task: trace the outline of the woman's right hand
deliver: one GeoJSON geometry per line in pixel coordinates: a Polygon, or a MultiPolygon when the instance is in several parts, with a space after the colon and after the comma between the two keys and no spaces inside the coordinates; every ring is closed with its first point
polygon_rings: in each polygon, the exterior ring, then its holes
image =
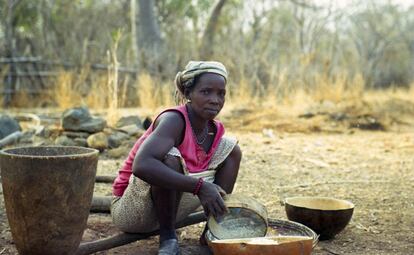
{"type": "Polygon", "coordinates": [[[206,182],[204,181],[198,194],[198,198],[199,198],[202,206],[207,217],[210,213],[216,219],[221,216],[225,214],[228,210],[224,203],[223,197],[227,194],[219,185],[212,183],[206,182]]]}

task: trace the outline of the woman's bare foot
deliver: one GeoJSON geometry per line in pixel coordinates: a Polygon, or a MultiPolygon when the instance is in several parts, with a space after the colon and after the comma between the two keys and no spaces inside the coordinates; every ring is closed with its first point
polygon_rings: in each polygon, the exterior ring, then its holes
{"type": "Polygon", "coordinates": [[[169,239],[161,241],[158,253],[158,255],[181,255],[178,242],[178,240],[174,238],[173,239],[169,239]]]}

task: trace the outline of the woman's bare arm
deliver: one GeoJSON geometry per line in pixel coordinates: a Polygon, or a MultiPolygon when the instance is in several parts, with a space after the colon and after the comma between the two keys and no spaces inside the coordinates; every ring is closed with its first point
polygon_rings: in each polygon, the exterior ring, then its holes
{"type": "MultiPolygon", "coordinates": [[[[184,175],[170,169],[163,162],[165,156],[173,146],[178,146],[182,139],[185,127],[185,123],[181,115],[175,112],[167,112],[159,116],[156,123],[154,131],[147,137],[140,147],[135,157],[132,169],[134,175],[140,178],[149,184],[170,189],[186,192],[193,192],[197,184],[198,179],[190,176],[184,175]]],[[[226,210],[222,197],[225,193],[221,187],[213,183],[204,182],[200,190],[198,196],[206,214],[211,214],[215,217],[222,215],[226,210]]]]}
{"type": "Polygon", "coordinates": [[[186,176],[171,170],[163,162],[164,158],[172,147],[178,146],[179,137],[182,137],[185,126],[185,123],[180,113],[169,111],[171,112],[166,112],[159,116],[155,125],[154,130],[141,145],[134,160],[132,170],[134,175],[140,178],[149,184],[181,191],[186,192],[192,192],[197,183],[197,179],[192,177],[186,176]]]}

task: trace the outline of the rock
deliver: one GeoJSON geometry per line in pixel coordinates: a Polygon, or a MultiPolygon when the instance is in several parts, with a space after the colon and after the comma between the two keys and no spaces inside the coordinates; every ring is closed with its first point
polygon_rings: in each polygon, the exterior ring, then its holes
{"type": "Polygon", "coordinates": [[[76,146],[84,147],[88,147],[87,140],[86,138],[75,138],[74,141],[76,146]]]}
{"type": "Polygon", "coordinates": [[[312,112],[305,112],[305,113],[298,116],[300,118],[306,118],[306,119],[314,117],[316,114],[312,112]]]}
{"type": "Polygon", "coordinates": [[[142,125],[142,123],[139,117],[134,115],[131,116],[123,117],[118,120],[115,126],[117,128],[123,127],[126,126],[135,124],[136,126],[141,127],[142,125]]]}
{"type": "Polygon", "coordinates": [[[0,139],[1,139],[17,131],[21,131],[22,130],[18,122],[13,118],[5,114],[0,114],[0,139]]]}
{"type": "Polygon", "coordinates": [[[364,130],[378,130],[382,131],[386,130],[386,128],[376,117],[368,115],[361,115],[363,116],[359,116],[354,120],[350,121],[350,128],[358,128],[364,130]]]}
{"type": "Polygon", "coordinates": [[[102,119],[104,118],[92,117],[87,123],[83,123],[80,127],[80,130],[78,131],[86,131],[84,132],[94,133],[102,131],[105,127],[107,125],[106,120],[102,119]]]}
{"type": "Polygon", "coordinates": [[[101,131],[106,127],[106,122],[104,119],[97,117],[92,117],[89,112],[88,108],[84,107],[77,107],[79,108],[74,108],[66,110],[62,115],[62,119],[61,120],[62,126],[65,131],[84,131],[90,133],[96,133],[101,131]]]}
{"type": "Polygon", "coordinates": [[[45,127],[45,126],[42,125],[40,126],[35,127],[35,135],[41,137],[49,137],[50,135],[50,130],[45,127]]]}
{"type": "Polygon", "coordinates": [[[87,139],[87,143],[88,147],[92,148],[97,149],[100,151],[102,151],[108,148],[108,139],[106,134],[102,132],[101,132],[94,134],[90,135],[87,139]]]}
{"type": "Polygon", "coordinates": [[[334,112],[336,113],[331,113],[329,116],[331,120],[336,121],[343,121],[347,119],[348,117],[349,116],[345,113],[341,112],[334,112]]]}
{"type": "Polygon", "coordinates": [[[119,148],[112,149],[108,151],[108,156],[112,158],[119,158],[124,157],[126,158],[130,150],[131,149],[123,146],[121,147],[117,147],[119,148]]]}
{"type": "Polygon", "coordinates": [[[143,134],[144,132],[144,130],[133,124],[134,125],[130,125],[119,128],[118,130],[128,134],[129,136],[133,136],[135,137],[139,135],[139,136],[143,134]]]}
{"type": "Polygon", "coordinates": [[[51,138],[60,136],[61,130],[58,128],[50,126],[39,126],[35,128],[35,135],[42,138],[51,138]]]}
{"type": "Polygon", "coordinates": [[[56,144],[54,145],[67,146],[75,146],[75,142],[71,139],[66,136],[60,136],[56,138],[54,143],[56,144]]]}
{"type": "Polygon", "coordinates": [[[110,148],[116,148],[120,146],[124,140],[128,139],[129,137],[130,136],[122,132],[116,132],[112,134],[108,137],[108,144],[110,148]]]}
{"type": "Polygon", "coordinates": [[[35,146],[51,146],[56,145],[54,141],[49,138],[47,138],[45,139],[37,136],[33,136],[32,145],[35,146]]]}
{"type": "Polygon", "coordinates": [[[28,130],[24,132],[23,131],[23,135],[20,139],[20,143],[29,144],[31,144],[33,140],[33,137],[35,133],[35,130],[33,129],[29,130],[28,130]]]}
{"type": "Polygon", "coordinates": [[[72,124],[76,124],[75,125],[88,121],[91,117],[90,112],[89,114],[89,109],[85,107],[75,107],[77,108],[73,108],[65,110],[62,115],[62,126],[66,128],[67,127],[72,124]]]}

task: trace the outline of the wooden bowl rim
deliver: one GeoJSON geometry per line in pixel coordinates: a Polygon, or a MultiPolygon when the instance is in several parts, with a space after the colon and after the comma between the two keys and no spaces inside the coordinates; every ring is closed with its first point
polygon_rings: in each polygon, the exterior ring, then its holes
{"type": "Polygon", "coordinates": [[[340,199],[329,197],[321,197],[301,196],[297,196],[293,197],[289,197],[284,199],[284,203],[291,206],[299,208],[304,208],[312,210],[327,211],[344,211],[354,209],[355,205],[351,202],[348,200],[340,199]],[[295,200],[323,200],[334,201],[342,203],[348,206],[347,208],[329,209],[325,209],[308,206],[300,205],[296,203],[295,204],[295,200]]]}
{"type": "Polygon", "coordinates": [[[46,160],[55,159],[80,158],[87,157],[85,158],[92,157],[96,157],[99,155],[99,151],[95,149],[86,147],[76,146],[69,146],[53,145],[48,146],[25,146],[3,149],[5,150],[0,150],[0,156],[3,157],[17,158],[26,159],[46,160]],[[54,155],[42,155],[26,154],[22,154],[18,153],[19,151],[30,150],[49,150],[47,149],[53,150],[57,149],[58,150],[77,150],[79,153],[58,154],[54,155]]]}

